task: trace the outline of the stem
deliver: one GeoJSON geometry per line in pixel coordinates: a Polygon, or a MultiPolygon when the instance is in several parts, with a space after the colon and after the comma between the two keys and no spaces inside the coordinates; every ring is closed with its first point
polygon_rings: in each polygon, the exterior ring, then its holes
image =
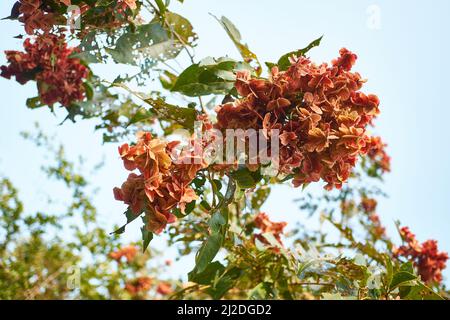
{"type": "Polygon", "coordinates": [[[212,203],[212,207],[214,211],[217,205],[216,199],[216,195],[218,191],[214,182],[214,178],[213,173],[211,173],[208,169],[208,179],[210,182],[212,189],[212,197],[213,195],[212,203]]]}
{"type": "MultiPolygon", "coordinates": [[[[183,46],[183,48],[186,52],[187,53],[192,64],[194,64],[195,63],[194,56],[188,49],[187,47],[188,45],[182,38],[172,27],[165,19],[163,19],[163,23],[165,24],[167,28],[169,28],[172,33],[183,46]]],[[[149,1],[148,2],[149,4],[153,9],[157,15],[162,16],[159,10],[154,4],[149,1]]],[[[201,97],[198,97],[199,103],[201,107],[203,113],[207,114],[207,111],[203,104],[201,97]]]]}

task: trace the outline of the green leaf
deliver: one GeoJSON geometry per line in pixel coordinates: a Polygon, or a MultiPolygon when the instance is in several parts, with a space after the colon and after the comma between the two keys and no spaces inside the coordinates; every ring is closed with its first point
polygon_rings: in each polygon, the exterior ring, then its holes
{"type": "Polygon", "coordinates": [[[385,277],[385,282],[388,286],[392,282],[393,276],[393,265],[390,257],[386,254],[384,255],[385,259],[386,272],[385,277]]]}
{"type": "Polygon", "coordinates": [[[257,286],[250,290],[248,297],[249,300],[263,300],[272,299],[276,296],[275,295],[272,284],[268,282],[262,282],[257,285],[257,286]]]}
{"type": "Polygon", "coordinates": [[[152,22],[148,24],[138,26],[134,32],[130,31],[124,34],[118,39],[114,48],[107,48],[106,50],[113,58],[117,63],[121,63],[133,65],[138,65],[138,61],[144,58],[156,60],[163,60],[176,57],[181,50],[175,46],[175,41],[169,37],[168,33],[159,22],[152,22]]]}
{"type": "Polygon", "coordinates": [[[202,285],[211,285],[206,291],[213,299],[219,299],[231,288],[232,288],[235,281],[241,274],[242,272],[240,269],[235,267],[228,271],[226,269],[220,262],[214,262],[209,264],[204,271],[200,273],[196,273],[190,272],[188,275],[188,280],[202,285]]]}
{"type": "Polygon", "coordinates": [[[311,267],[312,267],[319,262],[320,262],[320,259],[309,259],[299,264],[299,268],[298,269],[297,274],[300,279],[303,279],[305,276],[307,270],[311,267]]]}
{"type": "Polygon", "coordinates": [[[264,204],[270,194],[271,189],[268,187],[259,187],[254,193],[251,199],[251,206],[253,210],[259,210],[263,204],[264,204]]]}
{"type": "Polygon", "coordinates": [[[244,167],[234,171],[230,174],[233,179],[237,182],[238,186],[242,189],[254,188],[258,182],[262,179],[262,177],[259,171],[259,170],[254,172],[250,171],[247,167],[244,167]]]}
{"type": "Polygon", "coordinates": [[[210,284],[216,277],[218,275],[222,274],[225,269],[225,268],[220,262],[216,261],[208,265],[205,269],[205,270],[199,273],[189,272],[188,276],[188,280],[199,284],[206,285],[210,284]]]}
{"type": "Polygon", "coordinates": [[[98,54],[95,54],[88,51],[81,51],[79,52],[73,52],[70,56],[70,58],[76,58],[81,60],[86,64],[97,63],[101,63],[102,61],[98,54]]]}
{"type": "Polygon", "coordinates": [[[405,271],[400,271],[396,273],[395,273],[392,280],[390,284],[390,291],[391,291],[400,286],[412,286],[417,285],[417,283],[418,277],[415,275],[405,271]]]}
{"type": "Polygon", "coordinates": [[[223,16],[219,19],[213,15],[213,16],[222,26],[225,30],[228,35],[231,39],[241,55],[245,62],[253,65],[257,76],[261,75],[262,70],[261,65],[256,55],[249,49],[248,45],[242,42],[241,35],[239,31],[235,25],[227,18],[223,16]]]}
{"type": "Polygon", "coordinates": [[[141,227],[142,238],[143,242],[143,251],[144,253],[149,244],[153,238],[153,233],[147,230],[145,225],[141,227]]]}
{"type": "Polygon", "coordinates": [[[126,217],[127,221],[123,226],[111,233],[112,234],[121,234],[126,231],[125,230],[126,226],[140,216],[140,214],[136,214],[132,212],[130,208],[128,208],[124,213],[126,217]]]}
{"type": "Polygon", "coordinates": [[[230,178],[228,182],[227,189],[224,197],[221,199],[217,208],[217,210],[224,209],[233,201],[236,189],[236,184],[234,180],[230,178]]]}
{"type": "Polygon", "coordinates": [[[166,4],[162,1],[164,0],[155,0],[156,3],[158,7],[159,11],[161,15],[164,15],[165,11],[166,13],[167,8],[166,4]]]}
{"type": "Polygon", "coordinates": [[[209,295],[214,299],[219,299],[229,290],[233,287],[235,282],[242,274],[242,270],[236,267],[235,267],[230,270],[225,272],[215,279],[211,287],[206,290],[209,295]]]}
{"type": "Polygon", "coordinates": [[[164,23],[162,23],[165,28],[170,35],[171,39],[175,40],[175,44],[181,50],[183,46],[188,46],[193,47],[195,44],[195,42],[198,38],[197,34],[193,31],[193,27],[189,21],[181,15],[168,11],[166,11],[164,15],[164,23]]]}
{"type": "Polygon", "coordinates": [[[228,204],[232,201],[235,190],[235,184],[233,180],[229,178],[226,195],[222,198],[212,214],[208,222],[211,234],[202,245],[197,254],[195,260],[196,264],[191,273],[194,274],[203,272],[214,258],[220,249],[225,238],[228,222],[228,204]]]}
{"type": "Polygon", "coordinates": [[[228,210],[216,210],[212,215],[209,221],[208,220],[208,224],[210,228],[213,233],[217,233],[221,231],[221,227],[225,226],[228,220],[228,210]]]}
{"type": "Polygon", "coordinates": [[[158,98],[146,97],[141,93],[134,91],[124,84],[119,82],[112,82],[111,86],[123,88],[132,94],[148,104],[152,107],[151,111],[161,120],[172,122],[174,122],[184,127],[189,129],[193,129],[197,114],[194,108],[185,108],[174,105],[168,103],[163,99],[159,97],[158,98]]]}
{"type": "Polygon", "coordinates": [[[228,58],[222,58],[216,59],[210,58],[206,58],[199,63],[192,65],[183,71],[179,76],[171,90],[172,91],[181,93],[188,96],[194,97],[212,94],[227,94],[234,86],[235,77],[234,70],[249,69],[248,65],[228,58]]]}
{"type": "MultiPolygon", "coordinates": [[[[282,71],[287,70],[290,65],[289,58],[293,55],[300,56],[304,56],[308,51],[317,46],[319,46],[323,36],[321,36],[321,37],[313,41],[307,46],[305,48],[290,52],[282,56],[278,61],[276,65],[277,65],[280,71],[282,71]]],[[[271,65],[273,66],[275,64],[267,63],[266,64],[267,66],[271,65]]]]}
{"type": "Polygon", "coordinates": [[[414,274],[414,267],[412,262],[411,261],[407,261],[409,262],[403,263],[400,267],[400,271],[404,271],[409,273],[414,274]]]}
{"type": "Polygon", "coordinates": [[[345,275],[348,279],[355,280],[367,280],[368,277],[367,268],[365,265],[360,265],[349,259],[343,258],[336,263],[336,270],[337,270],[339,274],[345,275]]]}
{"type": "Polygon", "coordinates": [[[177,79],[177,76],[174,74],[166,70],[164,70],[164,72],[160,75],[159,79],[163,88],[167,90],[171,90],[175,83],[177,79]]]}
{"type": "Polygon", "coordinates": [[[160,120],[171,121],[177,123],[186,128],[190,128],[190,129],[194,127],[194,123],[196,119],[196,113],[195,109],[189,108],[184,108],[174,105],[167,103],[163,99],[159,98],[155,99],[151,98],[147,98],[143,100],[152,107],[152,111],[157,115],[160,120]]]}
{"type": "Polygon", "coordinates": [[[416,286],[410,287],[401,287],[400,290],[400,295],[402,299],[415,300],[445,300],[445,299],[433,290],[421,282],[416,286]]]}
{"type": "Polygon", "coordinates": [[[127,127],[133,124],[144,121],[154,118],[154,114],[149,110],[147,110],[144,108],[139,108],[129,121],[127,125],[127,127]]]}
{"type": "Polygon", "coordinates": [[[94,96],[94,89],[93,85],[89,82],[84,82],[83,85],[85,89],[87,99],[90,100],[92,100],[94,96]]]}
{"type": "Polygon", "coordinates": [[[208,237],[208,238],[202,245],[196,257],[195,262],[196,260],[196,265],[193,271],[195,273],[200,273],[204,271],[208,265],[214,258],[218,252],[222,245],[223,239],[223,235],[219,233],[215,233],[208,237]]]}
{"type": "Polygon", "coordinates": [[[195,200],[191,201],[190,203],[186,204],[185,211],[185,215],[187,215],[192,212],[195,208],[196,202],[195,200]]]}

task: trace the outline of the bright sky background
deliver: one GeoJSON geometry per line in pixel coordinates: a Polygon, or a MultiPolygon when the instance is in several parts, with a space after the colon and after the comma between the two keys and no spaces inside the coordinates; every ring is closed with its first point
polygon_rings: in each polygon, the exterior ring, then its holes
{"type": "MultiPolygon", "coordinates": [[[[262,61],[274,61],[284,53],[304,46],[317,37],[324,35],[321,46],[312,50],[310,56],[315,62],[328,61],[337,56],[340,48],[344,46],[357,53],[359,58],[354,69],[370,80],[363,90],[379,95],[381,102],[381,114],[376,123],[376,131],[389,145],[388,151],[392,157],[392,171],[386,178],[385,189],[390,198],[381,200],[378,211],[390,234],[396,238],[394,220],[398,219],[416,233],[420,241],[432,238],[438,239],[441,250],[450,251],[450,197],[448,184],[450,179],[449,124],[450,114],[449,103],[445,95],[449,91],[450,51],[448,32],[450,28],[450,2],[445,0],[437,1],[385,1],[347,0],[296,1],[234,0],[220,1],[186,0],[183,6],[172,0],[171,10],[187,17],[192,23],[200,39],[196,52],[197,59],[209,56],[218,57],[226,53],[232,57],[239,58],[237,51],[220,26],[208,13],[218,16],[225,15],[238,26],[244,39],[262,61]]],[[[64,112],[58,112],[56,118],[45,108],[33,111],[26,108],[25,99],[36,95],[35,85],[30,83],[25,86],[0,78],[0,173],[10,178],[19,189],[27,210],[45,209],[46,193],[61,198],[61,202],[67,201],[67,194],[63,194],[58,185],[48,182],[38,170],[46,160],[43,153],[19,136],[19,132],[31,129],[37,120],[45,131],[57,134],[57,140],[62,140],[72,160],[79,155],[87,156],[89,164],[95,164],[105,157],[105,167],[92,178],[101,189],[95,199],[106,227],[123,222],[124,205],[113,200],[111,188],[121,185],[127,174],[117,156],[116,145],[101,145],[101,134],[94,132],[94,122],[88,121],[58,125],[64,117],[64,112]]],[[[286,220],[291,223],[302,220],[302,216],[293,200],[301,195],[300,189],[292,189],[287,185],[275,189],[264,209],[276,220],[286,220]]],[[[22,41],[12,37],[24,32],[17,22],[1,21],[0,51],[21,48],[22,41]]],[[[1,0],[0,17],[8,16],[14,0],[1,0]]],[[[134,239],[140,236],[137,227],[128,228],[127,237],[134,239]]],[[[4,64],[5,58],[1,53],[0,64],[4,64]]],[[[186,273],[186,265],[178,265],[186,273]]],[[[449,279],[448,268],[445,274],[449,279]]],[[[187,263],[192,266],[191,258],[187,263]]]]}

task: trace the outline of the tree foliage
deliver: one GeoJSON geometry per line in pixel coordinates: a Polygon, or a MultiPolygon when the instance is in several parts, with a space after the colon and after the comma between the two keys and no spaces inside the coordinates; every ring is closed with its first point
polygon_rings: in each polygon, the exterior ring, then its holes
{"type": "Polygon", "coordinates": [[[225,17],[215,18],[235,46],[242,60],[230,59],[225,52],[221,57],[196,57],[194,49],[199,40],[194,27],[186,17],[171,11],[169,1],[120,0],[64,1],[18,0],[8,18],[24,24],[24,51],[6,51],[7,64],[1,67],[1,76],[21,83],[36,82],[37,96],[26,100],[27,108],[65,108],[68,120],[96,119],[95,129],[103,131],[103,143],[120,142],[119,154],[129,177],[121,186],[114,188],[115,199],[124,202],[124,224],[108,231],[100,224],[87,179],[65,155],[63,146],[56,147],[43,133],[28,133],[23,135],[48,151],[56,161],[43,167],[45,173],[71,191],[71,201],[59,214],[25,210],[18,191],[7,177],[0,180],[1,239],[0,244],[0,298],[7,299],[109,299],[184,298],[247,299],[447,299],[449,294],[442,282],[442,274],[448,255],[439,251],[436,241],[418,242],[408,228],[398,226],[401,244],[388,237],[377,210],[377,199],[384,196],[382,189],[383,176],[390,171],[390,158],[381,139],[368,133],[381,109],[378,96],[361,91],[364,81],[358,73],[351,70],[358,56],[343,47],[331,63],[316,64],[308,56],[310,50],[320,45],[322,37],[283,55],[275,63],[265,62],[266,70],[246,43],[235,24],[225,17]],[[278,138],[280,145],[278,157],[272,146],[266,148],[271,157],[269,162],[263,162],[259,153],[254,164],[250,150],[246,149],[240,154],[245,160],[223,164],[209,154],[196,154],[198,147],[205,148],[229,130],[251,130],[263,132],[264,142],[278,138]],[[261,208],[276,185],[291,182],[299,190],[298,206],[310,221],[317,220],[322,227],[316,230],[307,225],[287,226],[285,222],[274,222],[261,208]],[[171,261],[161,262],[151,242],[161,234],[166,234],[167,246],[177,248],[178,258],[191,257],[195,265],[182,279],[160,279],[161,270],[171,270],[171,261]],[[141,223],[141,244],[126,243],[119,238],[131,223],[141,223]],[[94,71],[99,64],[122,66],[110,70],[108,81],[94,71]],[[70,4],[78,7],[77,15],[69,14],[69,27],[64,26],[70,4]],[[325,191],[308,192],[309,184],[325,184],[325,191]],[[184,144],[172,136],[181,130],[189,136],[184,144]],[[269,172],[273,164],[278,165],[277,175],[269,172]],[[180,67],[180,60],[190,61],[188,65],[180,67]],[[113,74],[116,70],[128,70],[121,74],[113,74]],[[279,138],[271,132],[279,130],[279,138]]]}

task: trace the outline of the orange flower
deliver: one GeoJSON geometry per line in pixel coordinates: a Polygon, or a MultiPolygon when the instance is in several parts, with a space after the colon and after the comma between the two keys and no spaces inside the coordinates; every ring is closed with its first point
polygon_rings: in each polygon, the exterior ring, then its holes
{"type": "Polygon", "coordinates": [[[203,161],[194,162],[194,155],[189,151],[184,151],[179,157],[190,158],[190,162],[175,163],[171,157],[172,149],[179,143],[175,141],[167,144],[161,140],[152,137],[150,133],[142,132],[138,134],[138,142],[132,146],[125,144],[119,147],[119,153],[127,170],[139,170],[141,175],[131,174],[121,188],[115,188],[114,192],[116,200],[122,201],[129,206],[134,213],[138,214],[145,211],[147,230],[157,234],[163,231],[167,224],[175,222],[177,218],[170,212],[178,207],[183,213],[187,204],[197,199],[197,195],[189,185],[195,177],[198,171],[206,165],[203,161]]]}
{"type": "Polygon", "coordinates": [[[363,197],[361,201],[361,206],[366,213],[371,213],[375,211],[377,206],[377,202],[375,199],[371,198],[363,197]]]}
{"type": "Polygon", "coordinates": [[[128,177],[126,181],[122,184],[121,188],[117,188],[117,187],[113,189],[115,199],[119,201],[123,201],[125,204],[129,205],[132,212],[136,214],[140,214],[144,210],[146,197],[144,181],[146,181],[142,175],[138,175],[131,173],[128,177]]]}
{"type": "Polygon", "coordinates": [[[151,287],[152,283],[152,279],[149,277],[143,276],[145,277],[140,277],[133,280],[129,281],[125,284],[125,289],[131,296],[135,296],[141,293],[148,291],[151,287]]]}
{"type": "MultiPolygon", "coordinates": [[[[280,244],[282,245],[281,235],[283,234],[283,230],[287,223],[285,222],[272,222],[266,213],[260,212],[254,219],[255,227],[261,230],[261,234],[255,234],[253,239],[257,239],[261,242],[267,245],[271,245],[263,235],[263,233],[271,233],[280,244]]],[[[273,248],[274,252],[279,252],[279,248],[273,248]]]]}
{"type": "Polygon", "coordinates": [[[309,152],[315,152],[313,151],[321,152],[326,148],[329,146],[329,135],[324,131],[318,127],[316,127],[308,131],[308,139],[304,146],[305,150],[309,152]]]}
{"type": "Polygon", "coordinates": [[[118,262],[120,262],[122,257],[126,257],[125,258],[128,263],[132,261],[135,257],[137,253],[137,248],[134,246],[126,246],[114,252],[112,252],[110,253],[110,257],[118,262]]]}
{"type": "Polygon", "coordinates": [[[137,8],[136,1],[137,0],[122,0],[122,2],[124,2],[130,9],[135,10],[137,8]]]}
{"type": "Polygon", "coordinates": [[[146,187],[152,189],[157,189],[162,180],[162,176],[168,173],[168,170],[171,164],[171,160],[166,151],[166,143],[158,139],[153,139],[151,134],[147,132],[139,132],[137,135],[138,140],[137,144],[130,147],[127,143],[118,148],[120,155],[124,162],[124,165],[127,170],[133,170],[137,168],[144,176],[146,183],[146,187]]]}
{"type": "Polygon", "coordinates": [[[156,290],[157,292],[158,293],[162,295],[168,295],[172,293],[173,292],[172,287],[169,283],[164,282],[160,282],[158,285],[156,290]]]}

